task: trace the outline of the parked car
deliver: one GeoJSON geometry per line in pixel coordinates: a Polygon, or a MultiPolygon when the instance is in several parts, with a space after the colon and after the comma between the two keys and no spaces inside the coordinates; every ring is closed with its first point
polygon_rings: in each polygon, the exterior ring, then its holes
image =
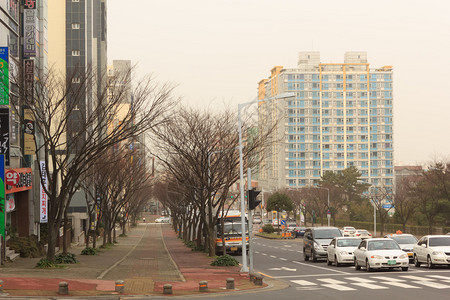
{"type": "Polygon", "coordinates": [[[418,242],[417,238],[413,235],[409,234],[391,234],[384,237],[389,238],[390,238],[396,241],[399,245],[402,250],[407,253],[410,261],[411,263],[414,259],[413,250],[414,245],[418,242]]]}
{"type": "Polygon", "coordinates": [[[354,236],[356,231],[357,230],[353,227],[346,226],[342,228],[342,232],[343,236],[354,236]]]}
{"type": "Polygon", "coordinates": [[[450,265],[450,236],[446,235],[428,235],[421,238],[418,242],[413,248],[414,258],[414,263],[416,267],[420,267],[421,263],[426,263],[428,268],[433,268],[437,265],[450,265]]]}
{"type": "Polygon", "coordinates": [[[286,227],[288,228],[292,228],[297,226],[297,224],[295,220],[289,219],[290,220],[286,220],[286,227]]]}
{"type": "Polygon", "coordinates": [[[294,227],[295,236],[298,237],[303,237],[306,229],[306,227],[294,227]]]}
{"type": "Polygon", "coordinates": [[[161,216],[163,217],[160,217],[156,219],[155,220],[156,223],[170,223],[170,217],[165,216],[161,216]]]}
{"type": "Polygon", "coordinates": [[[261,224],[262,222],[261,217],[259,216],[254,216],[253,219],[253,224],[261,224]]]}
{"type": "Polygon", "coordinates": [[[305,231],[303,238],[303,252],[304,260],[308,261],[311,256],[312,261],[317,261],[318,258],[327,258],[327,248],[332,239],[336,237],[341,237],[342,235],[341,231],[335,227],[308,227],[305,231]]]}
{"type": "Polygon", "coordinates": [[[342,264],[354,264],[354,256],[353,252],[359,245],[362,239],[358,237],[335,237],[331,242],[327,248],[327,264],[330,265],[333,263],[338,267],[342,264]]]}
{"type": "Polygon", "coordinates": [[[370,234],[367,230],[363,229],[357,229],[355,232],[355,237],[357,237],[363,239],[372,238],[371,232],[370,234]]]}
{"type": "Polygon", "coordinates": [[[409,266],[409,259],[407,255],[394,240],[387,238],[375,238],[369,239],[362,240],[359,246],[354,252],[354,261],[356,270],[360,270],[363,265],[369,273],[375,269],[390,268],[388,269],[397,268],[401,268],[402,271],[407,271],[409,266]]]}

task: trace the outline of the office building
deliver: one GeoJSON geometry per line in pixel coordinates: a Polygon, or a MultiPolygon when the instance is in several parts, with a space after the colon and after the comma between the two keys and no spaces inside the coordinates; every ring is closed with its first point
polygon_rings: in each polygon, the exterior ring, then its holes
{"type": "Polygon", "coordinates": [[[287,187],[303,187],[317,184],[324,172],[329,171],[338,172],[353,165],[361,172],[363,180],[375,186],[392,186],[394,173],[393,157],[393,71],[391,65],[373,68],[369,65],[366,52],[346,52],[343,63],[321,63],[319,52],[299,52],[298,67],[290,69],[277,66],[272,69],[269,78],[261,80],[258,85],[259,113],[259,124],[277,124],[277,130],[271,140],[271,145],[264,152],[260,168],[259,181],[264,188],[271,189],[287,187]],[[276,98],[291,92],[292,97],[276,98]]]}

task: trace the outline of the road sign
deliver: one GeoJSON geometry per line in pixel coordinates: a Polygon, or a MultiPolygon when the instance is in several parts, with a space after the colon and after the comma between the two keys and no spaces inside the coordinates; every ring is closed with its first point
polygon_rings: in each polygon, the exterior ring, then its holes
{"type": "Polygon", "coordinates": [[[281,220],[281,225],[286,225],[286,220],[281,220]]]}

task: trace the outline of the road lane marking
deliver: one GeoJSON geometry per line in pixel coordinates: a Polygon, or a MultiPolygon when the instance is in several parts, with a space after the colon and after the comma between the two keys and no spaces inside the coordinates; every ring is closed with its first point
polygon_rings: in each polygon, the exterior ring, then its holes
{"type": "Polygon", "coordinates": [[[399,281],[395,281],[394,280],[390,281],[380,282],[383,284],[390,285],[395,287],[406,288],[419,288],[421,287],[409,285],[401,282],[399,281]]]}
{"type": "Polygon", "coordinates": [[[350,287],[337,284],[322,284],[321,286],[327,287],[333,289],[341,291],[352,291],[356,289],[350,287]]]}
{"type": "Polygon", "coordinates": [[[291,282],[292,282],[299,285],[306,286],[315,286],[318,284],[309,281],[303,280],[291,280],[291,282]]]}
{"type": "Polygon", "coordinates": [[[315,266],[310,264],[302,263],[297,261],[293,261],[293,263],[299,264],[302,265],[316,268],[320,269],[324,269],[325,270],[347,275],[352,274],[347,272],[331,269],[332,268],[330,268],[315,266]]]}
{"type": "Polygon", "coordinates": [[[344,279],[355,281],[362,283],[373,283],[376,281],[369,279],[357,277],[347,277],[344,279]]]}
{"type": "Polygon", "coordinates": [[[389,289],[389,288],[384,286],[378,285],[377,285],[370,283],[360,282],[362,283],[353,283],[351,284],[363,287],[370,289],[389,289]]]}
{"type": "Polygon", "coordinates": [[[425,275],[428,277],[437,278],[435,279],[440,279],[445,282],[448,283],[450,283],[450,277],[438,275],[425,275]]]}
{"type": "Polygon", "coordinates": [[[278,258],[281,260],[286,261],[288,259],[282,258],[278,258]]]}
{"type": "Polygon", "coordinates": [[[271,258],[278,258],[276,256],[270,255],[271,258]]]}
{"type": "Polygon", "coordinates": [[[421,277],[417,276],[405,275],[404,276],[400,276],[400,277],[409,279],[413,280],[422,281],[432,281],[436,279],[434,279],[421,277]]]}
{"type": "Polygon", "coordinates": [[[347,283],[339,280],[337,280],[330,278],[325,278],[321,279],[317,279],[317,280],[330,284],[344,284],[347,283]]]}
{"type": "Polygon", "coordinates": [[[267,256],[267,254],[265,253],[260,253],[263,255],[267,256]]]}
{"type": "Polygon", "coordinates": [[[423,285],[434,288],[439,289],[445,289],[450,288],[450,286],[449,285],[445,285],[440,283],[429,281],[414,281],[415,283],[423,285]]]}

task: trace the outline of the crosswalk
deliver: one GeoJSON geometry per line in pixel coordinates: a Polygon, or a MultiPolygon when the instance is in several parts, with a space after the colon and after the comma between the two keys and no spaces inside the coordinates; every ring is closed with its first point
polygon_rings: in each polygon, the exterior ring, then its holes
{"type": "Polygon", "coordinates": [[[338,278],[318,278],[306,280],[305,279],[297,280],[289,280],[297,290],[314,290],[326,288],[343,292],[348,291],[355,291],[362,288],[372,290],[384,290],[392,288],[415,289],[419,289],[425,287],[436,289],[450,289],[450,276],[434,275],[417,276],[409,275],[403,275],[398,277],[380,276],[361,277],[357,276],[338,278]]]}

